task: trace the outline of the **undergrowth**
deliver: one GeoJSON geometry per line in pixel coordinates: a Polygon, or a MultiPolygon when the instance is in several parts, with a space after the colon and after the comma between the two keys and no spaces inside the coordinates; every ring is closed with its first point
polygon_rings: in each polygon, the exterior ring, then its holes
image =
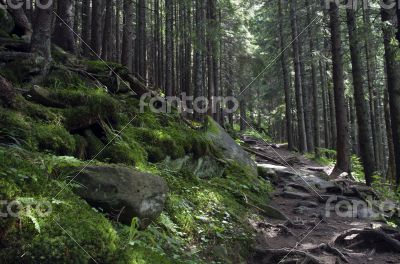
{"type": "MultiPolygon", "coordinates": [[[[231,160],[224,160],[219,151],[208,141],[205,130],[194,130],[186,125],[177,114],[156,114],[149,112],[141,113],[136,99],[108,94],[106,90],[88,80],[66,70],[56,70],[51,73],[43,87],[49,91],[50,99],[64,106],[60,108],[45,107],[18,96],[16,109],[0,108],[0,199],[25,203],[41,202],[51,208],[51,212],[43,217],[43,208],[29,211],[21,209],[18,217],[0,217],[0,263],[91,263],[91,257],[99,263],[239,263],[244,261],[249,254],[253,233],[248,224],[249,219],[258,217],[256,209],[267,203],[270,185],[246,168],[240,166],[231,160]],[[110,220],[71,191],[77,185],[65,171],[72,166],[79,166],[94,158],[93,163],[122,163],[162,177],[167,181],[170,190],[165,209],[159,218],[145,230],[138,230],[137,220],[133,219],[131,226],[125,226],[110,220]],[[200,177],[195,168],[198,160],[204,161],[206,165],[218,172],[200,177]]],[[[105,71],[105,65],[98,62],[87,62],[85,66],[96,71],[105,71]]],[[[7,211],[6,205],[1,205],[2,212],[7,211]]]]}

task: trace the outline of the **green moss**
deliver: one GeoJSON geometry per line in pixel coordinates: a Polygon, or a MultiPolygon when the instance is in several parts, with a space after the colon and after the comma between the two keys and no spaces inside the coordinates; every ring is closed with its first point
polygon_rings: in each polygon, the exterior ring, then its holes
{"type": "Polygon", "coordinates": [[[16,108],[23,114],[35,120],[58,123],[62,120],[62,116],[54,109],[48,108],[38,104],[28,101],[24,98],[18,94],[17,99],[17,106],[16,108]]]}
{"type": "Polygon", "coordinates": [[[110,62],[105,62],[97,60],[95,61],[91,61],[86,60],[80,62],[87,67],[87,71],[93,73],[107,73],[107,75],[110,71],[110,67],[115,70],[115,69],[124,67],[122,65],[110,62]]]}
{"type": "Polygon", "coordinates": [[[87,150],[86,148],[87,158],[92,158],[99,154],[105,147],[104,143],[98,138],[96,137],[92,131],[88,129],[84,131],[84,136],[88,145],[87,150]]]}
{"type": "Polygon", "coordinates": [[[74,155],[76,147],[75,139],[64,127],[60,125],[50,124],[39,124],[34,127],[33,135],[38,145],[38,149],[44,151],[50,151],[58,155],[74,155]]]}
{"type": "Polygon", "coordinates": [[[46,157],[30,154],[21,150],[0,148],[0,162],[2,187],[0,191],[0,196],[5,198],[9,201],[18,200],[22,205],[30,203],[36,204],[40,201],[47,214],[40,215],[36,206],[31,211],[19,210],[19,218],[8,217],[0,219],[1,226],[8,229],[2,229],[2,249],[0,253],[0,259],[5,263],[14,263],[17,259],[22,263],[87,263],[90,258],[65,232],[73,236],[80,245],[85,245],[85,250],[95,258],[104,263],[116,253],[117,234],[110,222],[100,214],[95,212],[84,202],[67,189],[60,194],[57,200],[53,198],[61,190],[62,184],[50,179],[48,173],[52,171],[52,167],[44,167],[39,164],[50,164],[46,157]]]}
{"type": "Polygon", "coordinates": [[[23,60],[17,60],[9,63],[8,62],[6,67],[0,68],[0,73],[8,80],[12,83],[15,84],[19,84],[21,85],[31,80],[31,75],[32,69],[36,69],[36,65],[37,66],[35,61],[31,59],[25,59],[23,60]]]}
{"type": "Polygon", "coordinates": [[[0,108],[0,141],[4,143],[9,142],[20,144],[24,144],[28,146],[32,144],[31,135],[31,128],[30,123],[25,116],[18,112],[2,108],[0,108]]]}
{"type": "Polygon", "coordinates": [[[108,147],[102,155],[104,159],[112,163],[122,163],[133,166],[143,163],[147,160],[147,156],[145,151],[136,143],[129,142],[132,144],[130,144],[124,141],[118,140],[120,141],[115,142],[112,146],[108,147]]]}
{"type": "MultiPolygon", "coordinates": [[[[2,248],[0,260],[11,264],[16,258],[23,263],[89,263],[91,258],[65,233],[69,234],[99,263],[237,263],[245,260],[250,251],[249,246],[254,234],[247,221],[258,217],[256,207],[262,207],[268,200],[268,193],[272,190],[267,183],[233,161],[218,161],[222,157],[206,138],[204,131],[195,131],[182,122],[178,114],[155,114],[150,112],[140,113],[137,99],[114,97],[108,94],[105,90],[93,87],[89,79],[76,75],[65,69],[53,72],[47,83],[53,100],[65,104],[65,109],[46,108],[19,98],[19,112],[0,108],[0,142],[22,142],[18,150],[0,148],[0,197],[8,200],[17,199],[45,200],[52,204],[53,212],[50,217],[40,218],[36,215],[22,215],[21,220],[11,219],[0,219],[0,226],[5,232],[1,239],[2,248]],[[170,190],[165,211],[147,230],[138,231],[134,222],[131,227],[123,226],[106,219],[102,213],[94,210],[69,190],[66,168],[85,164],[70,157],[60,157],[43,153],[43,149],[58,155],[73,155],[82,159],[96,158],[95,163],[106,162],[127,164],[165,178],[170,190]],[[220,172],[218,176],[199,178],[191,166],[184,162],[179,166],[174,167],[170,163],[188,160],[187,155],[194,159],[206,156],[211,158],[220,172]],[[56,197],[57,193],[65,187],[64,191],[56,197]]],[[[90,71],[108,74],[109,70],[103,62],[82,62],[90,71]]],[[[111,65],[119,71],[126,70],[121,65],[111,65]]],[[[216,127],[208,127],[212,131],[217,131],[216,127]]]]}

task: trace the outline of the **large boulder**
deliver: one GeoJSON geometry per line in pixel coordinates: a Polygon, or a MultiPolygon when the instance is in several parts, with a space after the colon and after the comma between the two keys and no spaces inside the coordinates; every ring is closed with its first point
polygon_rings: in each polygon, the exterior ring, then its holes
{"type": "Polygon", "coordinates": [[[252,160],[250,155],[240,147],[230,135],[216,122],[210,117],[208,121],[208,125],[207,137],[212,143],[214,147],[218,150],[220,150],[222,155],[224,159],[232,160],[236,162],[241,166],[247,168],[251,172],[256,175],[257,173],[257,167],[256,163],[252,160]]]}
{"type": "Polygon", "coordinates": [[[126,225],[130,225],[134,217],[139,218],[141,227],[144,228],[160,215],[163,209],[167,197],[168,189],[167,183],[161,177],[146,173],[140,172],[133,168],[113,165],[107,166],[89,166],[85,168],[78,168],[78,171],[83,171],[74,179],[83,186],[76,189],[76,193],[84,199],[91,205],[107,214],[110,217],[126,225]]]}

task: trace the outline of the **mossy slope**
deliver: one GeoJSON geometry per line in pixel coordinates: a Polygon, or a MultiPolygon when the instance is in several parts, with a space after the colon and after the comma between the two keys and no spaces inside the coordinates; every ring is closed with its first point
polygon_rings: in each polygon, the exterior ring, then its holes
{"type": "MultiPolygon", "coordinates": [[[[59,108],[45,107],[30,101],[22,96],[18,96],[18,106],[14,109],[0,109],[0,164],[1,200],[28,202],[40,201],[52,207],[51,213],[43,217],[38,210],[20,212],[20,218],[8,217],[0,218],[0,263],[92,263],[94,258],[98,263],[239,263],[245,261],[253,234],[248,224],[248,219],[258,217],[254,207],[267,203],[269,186],[266,182],[234,162],[221,159],[217,150],[206,139],[204,131],[197,131],[190,128],[181,120],[178,114],[155,114],[150,112],[140,113],[138,100],[125,96],[112,95],[91,80],[66,72],[53,72],[43,85],[50,93],[51,99],[62,103],[65,107],[59,108]],[[94,158],[96,162],[120,163],[135,166],[139,169],[165,177],[171,190],[165,210],[160,218],[146,230],[138,232],[135,219],[131,227],[123,226],[106,218],[101,211],[93,209],[71,191],[75,183],[64,172],[63,168],[81,164],[94,158]],[[222,172],[222,176],[199,178],[187,163],[207,156],[222,172]],[[64,76],[73,76],[72,80],[64,76]]],[[[89,62],[98,72],[109,71],[104,64],[89,62]]]]}

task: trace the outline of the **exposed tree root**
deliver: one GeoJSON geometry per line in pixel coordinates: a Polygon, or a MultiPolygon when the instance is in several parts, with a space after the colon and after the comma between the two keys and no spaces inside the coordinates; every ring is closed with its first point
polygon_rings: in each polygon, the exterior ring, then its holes
{"type": "Polygon", "coordinates": [[[332,245],[323,243],[324,244],[321,244],[317,247],[310,249],[309,251],[314,253],[318,253],[322,251],[324,251],[335,256],[339,257],[343,262],[348,263],[350,263],[349,262],[345,255],[349,255],[346,253],[342,253],[340,250],[333,246],[332,245]]]}
{"type": "Polygon", "coordinates": [[[284,263],[284,260],[289,260],[294,258],[292,257],[297,257],[297,261],[299,257],[304,261],[299,263],[318,264],[324,264],[314,256],[304,251],[287,249],[259,249],[255,248],[256,254],[255,258],[262,260],[261,264],[262,263],[284,263]]]}
{"type": "Polygon", "coordinates": [[[258,227],[261,228],[265,229],[274,228],[280,229],[281,232],[287,235],[292,236],[297,238],[298,236],[291,231],[287,226],[281,224],[275,225],[269,223],[261,222],[259,224],[258,222],[258,227]]]}
{"type": "Polygon", "coordinates": [[[32,53],[20,52],[11,52],[3,51],[1,52],[0,53],[0,61],[4,62],[8,62],[18,60],[28,59],[32,59],[36,57],[36,55],[32,53]]]}
{"type": "Polygon", "coordinates": [[[367,246],[372,247],[378,251],[391,252],[395,252],[400,253],[400,241],[394,238],[398,234],[393,234],[389,235],[381,230],[369,229],[359,230],[361,229],[351,229],[346,231],[340,235],[334,240],[334,244],[343,246],[350,249],[361,248],[367,246]]]}

